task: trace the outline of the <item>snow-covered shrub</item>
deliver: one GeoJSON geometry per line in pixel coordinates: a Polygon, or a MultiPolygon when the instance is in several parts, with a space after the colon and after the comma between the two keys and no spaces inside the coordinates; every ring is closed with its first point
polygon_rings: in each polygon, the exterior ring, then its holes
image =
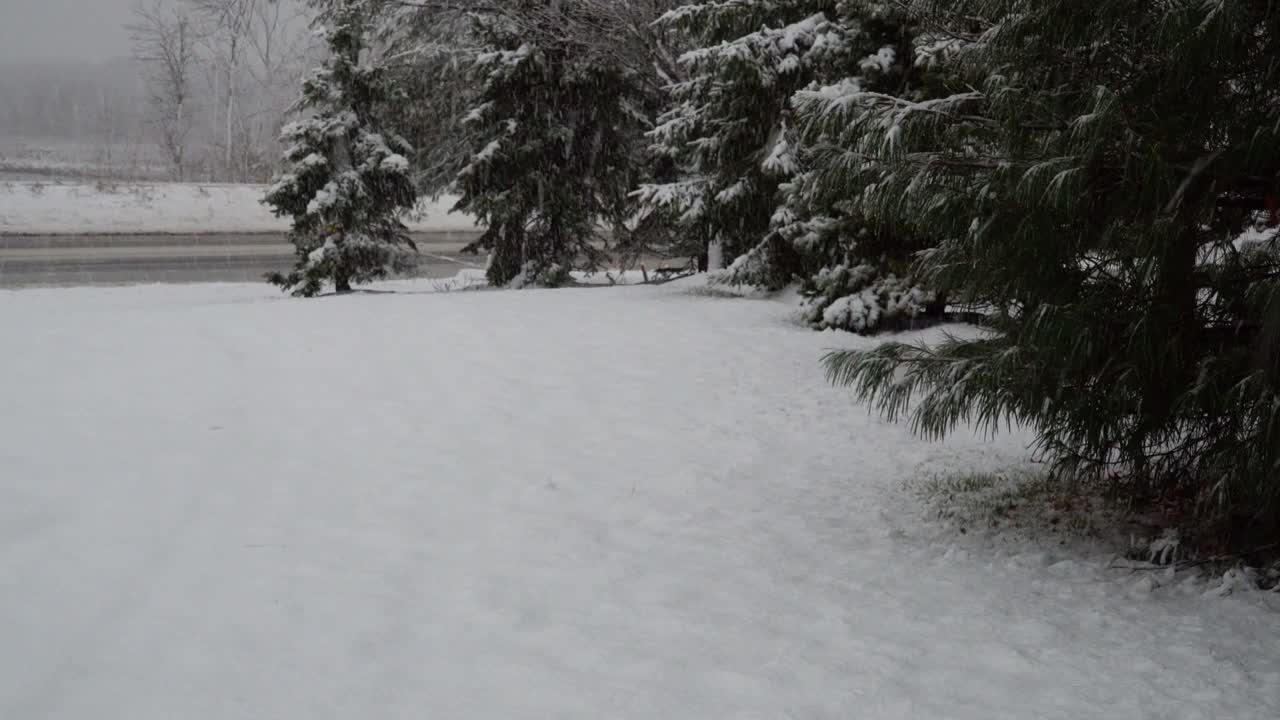
{"type": "Polygon", "coordinates": [[[1159,565],[1169,565],[1177,561],[1182,557],[1184,552],[1181,535],[1176,528],[1166,528],[1160,536],[1150,541],[1148,545],[1147,562],[1159,565]]]}
{"type": "Polygon", "coordinates": [[[567,286],[573,283],[570,267],[559,263],[543,264],[533,261],[525,263],[519,274],[508,283],[507,287],[511,289],[518,289],[539,287],[544,288],[555,288],[567,286]]]}
{"type": "Polygon", "coordinates": [[[1229,569],[1223,573],[1218,585],[1206,591],[1207,595],[1222,597],[1234,594],[1252,592],[1260,589],[1258,573],[1256,569],[1244,566],[1229,569]]]}
{"type": "Polygon", "coordinates": [[[800,259],[793,245],[777,233],[773,233],[758,245],[739,257],[726,269],[710,276],[709,285],[745,286],[761,288],[772,291],[780,290],[796,280],[801,270],[800,259]]]}
{"type": "Polygon", "coordinates": [[[861,333],[869,333],[910,320],[926,312],[936,300],[935,294],[916,286],[911,279],[883,273],[870,264],[852,266],[840,265],[824,269],[804,284],[801,317],[806,324],[818,329],[835,329],[861,333]]]}

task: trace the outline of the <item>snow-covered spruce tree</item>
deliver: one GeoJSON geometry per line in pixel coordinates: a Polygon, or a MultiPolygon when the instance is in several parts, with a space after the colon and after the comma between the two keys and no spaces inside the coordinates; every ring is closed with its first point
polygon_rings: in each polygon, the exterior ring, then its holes
{"type": "MultiPolygon", "coordinates": [[[[922,286],[911,270],[915,255],[940,239],[923,228],[903,228],[874,220],[861,211],[856,200],[874,176],[863,172],[857,149],[861,139],[853,119],[860,109],[842,104],[840,98],[851,92],[870,93],[919,102],[938,92],[940,80],[926,62],[917,62],[914,40],[918,32],[916,21],[897,3],[852,1],[840,3],[835,20],[845,34],[849,60],[839,68],[840,74],[828,72],[792,97],[790,141],[799,171],[781,187],[785,205],[775,216],[772,237],[726,274],[725,281],[777,285],[791,280],[777,271],[798,265],[803,299],[802,318],[816,329],[832,328],[862,333],[903,327],[924,315],[938,317],[947,307],[943,296],[922,286]],[[755,263],[761,249],[788,248],[795,259],[790,264],[755,263]],[[769,273],[759,278],[757,267],[762,267],[769,273]]],[[[767,257],[786,257],[775,249],[767,257]]]]}
{"type": "Polygon", "coordinates": [[[566,0],[515,0],[504,4],[502,12],[475,14],[473,32],[481,47],[473,66],[478,89],[477,105],[461,121],[474,152],[455,182],[462,196],[454,209],[471,213],[487,229],[470,249],[490,251],[489,282],[497,286],[556,285],[567,282],[571,268],[596,269],[604,256],[597,246],[601,226],[625,217],[635,157],[645,119],[637,106],[638,79],[629,71],[588,50],[597,39],[557,33],[558,18],[567,15],[579,23],[595,3],[566,0]]]}
{"type": "Polygon", "coordinates": [[[794,107],[796,92],[834,84],[913,98],[922,92],[920,72],[913,63],[910,22],[896,4],[858,0],[748,0],[744,2],[696,2],[668,13],[662,21],[685,31],[698,48],[683,55],[689,78],[671,87],[676,104],[652,133],[656,152],[672,159],[685,173],[678,181],[642,187],[641,194],[651,210],[671,212],[682,221],[690,237],[712,249],[722,249],[732,264],[712,282],[776,289],[801,279],[804,285],[803,318],[814,327],[870,332],[936,307],[935,296],[916,287],[906,271],[913,251],[922,247],[919,238],[902,236],[870,223],[846,200],[857,192],[829,187],[831,148],[849,140],[839,132],[800,132],[818,124],[794,107]]]}
{"type": "Polygon", "coordinates": [[[1203,538],[1239,542],[1280,532],[1280,373],[1277,368],[1280,249],[1275,232],[1255,229],[1280,184],[1280,6],[1266,2],[1205,3],[1198,0],[1067,3],[1054,0],[975,0],[962,3],[923,3],[939,43],[959,44],[949,63],[960,80],[949,97],[919,102],[864,92],[847,92],[839,101],[866,110],[853,119],[861,139],[854,156],[877,178],[857,196],[864,213],[903,229],[929,229],[949,238],[924,258],[924,268],[938,287],[987,312],[991,333],[929,345],[888,344],[871,351],[829,356],[829,373],[893,416],[910,413],[916,430],[934,438],[970,421],[993,430],[1010,419],[1036,427],[1040,445],[1064,475],[1109,479],[1132,499],[1158,500],[1199,514],[1203,538]]]}
{"type": "Polygon", "coordinates": [[[377,62],[369,45],[381,7],[381,0],[320,0],[317,24],[323,31],[330,54],[324,65],[305,80],[298,108],[308,116],[285,127],[283,134],[290,171],[280,176],[265,198],[278,215],[292,217],[291,239],[299,257],[291,273],[268,275],[269,281],[298,296],[315,296],[331,281],[338,293],[349,292],[354,284],[369,282],[412,267],[414,246],[400,217],[416,202],[408,159],[413,149],[399,136],[383,129],[379,117],[386,104],[404,99],[388,81],[385,69],[377,62]]]}
{"type": "Polygon", "coordinates": [[[821,69],[834,67],[846,57],[847,45],[842,28],[832,22],[837,3],[809,0],[711,0],[686,4],[663,15],[659,22],[682,33],[692,48],[681,57],[686,77],[670,86],[673,107],[659,118],[659,125],[649,133],[654,154],[668,159],[680,172],[673,182],[643,185],[637,192],[646,213],[665,213],[677,220],[693,252],[708,254],[709,267],[715,271],[760,243],[770,230],[771,220],[779,206],[778,185],[797,170],[788,144],[785,121],[791,94],[811,82],[821,69]]]}

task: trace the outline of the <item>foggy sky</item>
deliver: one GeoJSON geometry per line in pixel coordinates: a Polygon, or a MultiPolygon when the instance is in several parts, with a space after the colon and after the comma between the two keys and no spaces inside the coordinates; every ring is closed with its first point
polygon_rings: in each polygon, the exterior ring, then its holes
{"type": "Polygon", "coordinates": [[[128,36],[123,27],[130,19],[130,12],[135,0],[0,0],[0,60],[106,60],[128,56],[130,52],[128,36]]]}

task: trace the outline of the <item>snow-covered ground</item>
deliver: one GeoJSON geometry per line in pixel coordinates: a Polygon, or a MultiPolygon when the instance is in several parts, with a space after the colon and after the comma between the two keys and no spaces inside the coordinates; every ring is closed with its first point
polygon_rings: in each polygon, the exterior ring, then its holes
{"type": "Polygon", "coordinates": [[[12,135],[0,131],[0,179],[12,179],[13,175],[37,179],[91,180],[101,178],[148,180],[162,180],[167,174],[162,151],[151,143],[125,140],[113,142],[101,139],[80,142],[65,138],[36,138],[12,135]]]}
{"type": "Polygon", "coordinates": [[[636,718],[1233,718],[1280,718],[1280,596],[1258,592],[1205,597],[1206,584],[1178,577],[1164,585],[1103,569],[1108,557],[1051,541],[983,542],[928,521],[903,483],[934,472],[1023,466],[1026,435],[925,444],[825,385],[817,359],[825,349],[871,342],[796,328],[784,303],[691,295],[684,286],[418,294],[430,284],[400,283],[400,293],[295,301],[253,284],[0,292],[0,397],[0,717],[17,719],[636,718]]]}
{"type": "MultiPolygon", "coordinates": [[[[268,206],[262,204],[265,187],[252,185],[142,184],[134,183],[106,184],[20,182],[0,182],[0,234],[229,233],[286,232],[289,226],[288,220],[275,217],[268,206]]],[[[444,197],[436,201],[423,201],[419,214],[409,221],[410,229],[419,232],[473,231],[475,227],[472,217],[447,212],[457,198],[444,197]]]]}

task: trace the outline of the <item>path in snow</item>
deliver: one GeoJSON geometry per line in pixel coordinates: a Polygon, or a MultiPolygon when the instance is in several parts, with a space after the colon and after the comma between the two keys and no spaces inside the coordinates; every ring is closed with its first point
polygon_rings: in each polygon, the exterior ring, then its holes
{"type": "Polygon", "coordinates": [[[824,348],[866,341],[794,328],[781,304],[696,297],[666,288],[356,296],[293,302],[259,286],[209,286],[0,292],[0,396],[0,713],[2,718],[255,718],[315,720],[330,718],[1272,718],[1280,714],[1280,631],[1262,596],[1208,599],[1164,590],[1137,599],[1093,568],[1074,572],[1051,547],[966,557],[925,531],[900,494],[901,482],[925,468],[1006,466],[1021,461],[1026,437],[925,445],[826,386],[817,361],[824,348]]]}

